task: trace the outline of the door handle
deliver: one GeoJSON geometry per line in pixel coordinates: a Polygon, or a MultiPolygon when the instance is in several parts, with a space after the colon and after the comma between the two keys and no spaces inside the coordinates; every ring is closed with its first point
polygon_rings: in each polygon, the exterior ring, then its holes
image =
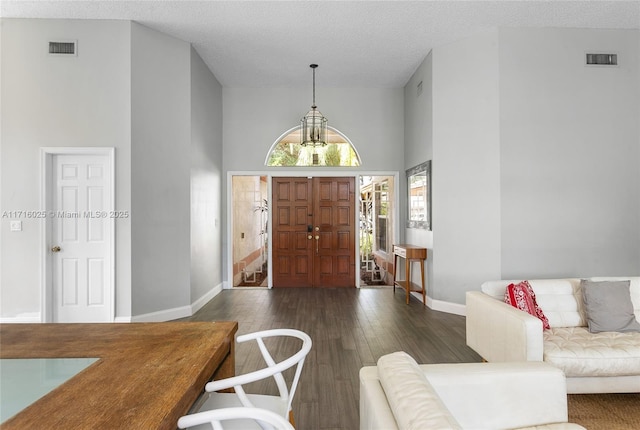
{"type": "Polygon", "coordinates": [[[59,246],[55,246],[51,248],[51,251],[55,253],[59,252],[61,251],[61,247],[59,246]]]}
{"type": "Polygon", "coordinates": [[[319,240],[320,236],[318,235],[315,236],[316,242],[316,254],[320,253],[319,252],[319,246],[318,248],[319,240]]]}
{"type": "Polygon", "coordinates": [[[314,238],[313,237],[312,235],[308,235],[308,239],[310,240],[314,238]]]}

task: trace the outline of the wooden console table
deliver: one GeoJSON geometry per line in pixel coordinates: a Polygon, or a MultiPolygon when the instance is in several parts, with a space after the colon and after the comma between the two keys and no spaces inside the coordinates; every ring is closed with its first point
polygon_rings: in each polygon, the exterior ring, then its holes
{"type": "Polygon", "coordinates": [[[406,290],[406,303],[409,304],[410,296],[410,292],[421,292],[423,300],[423,305],[426,305],[425,297],[426,295],[424,262],[427,257],[427,250],[426,248],[405,244],[393,245],[394,263],[394,293],[396,285],[406,290]],[[415,283],[411,281],[411,263],[419,261],[421,270],[421,288],[415,283]],[[398,270],[398,257],[405,259],[405,280],[396,280],[398,270]]]}
{"type": "Polygon", "coordinates": [[[178,417],[186,414],[203,391],[204,385],[214,376],[218,379],[235,375],[234,345],[238,322],[166,322],[162,323],[80,324],[0,324],[0,358],[53,358],[90,357],[99,358],[96,362],[3,423],[1,429],[114,429],[118,428],[139,429],[176,429],[178,417]]]}

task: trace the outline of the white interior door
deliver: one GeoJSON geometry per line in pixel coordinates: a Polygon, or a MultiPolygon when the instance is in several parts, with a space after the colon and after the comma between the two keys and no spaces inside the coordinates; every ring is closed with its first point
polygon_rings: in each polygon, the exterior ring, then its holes
{"type": "Polygon", "coordinates": [[[111,272],[113,215],[111,204],[112,198],[112,173],[110,157],[106,155],[56,154],[52,158],[51,210],[49,214],[52,220],[51,227],[52,306],[53,322],[109,322],[113,320],[111,305],[112,271],[111,272]]]}

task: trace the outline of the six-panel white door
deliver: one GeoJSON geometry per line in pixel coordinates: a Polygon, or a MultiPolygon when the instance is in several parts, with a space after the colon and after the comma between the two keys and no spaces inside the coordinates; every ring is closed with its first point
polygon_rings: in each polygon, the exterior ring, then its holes
{"type": "Polygon", "coordinates": [[[113,227],[109,204],[111,200],[111,171],[108,156],[98,155],[74,155],[58,154],[53,157],[52,211],[48,214],[52,217],[52,240],[53,322],[112,322],[112,312],[110,308],[111,280],[111,231],[113,227]]]}

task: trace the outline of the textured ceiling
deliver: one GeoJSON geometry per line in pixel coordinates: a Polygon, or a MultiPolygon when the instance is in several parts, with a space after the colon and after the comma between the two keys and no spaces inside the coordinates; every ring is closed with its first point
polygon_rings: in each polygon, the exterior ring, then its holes
{"type": "Polygon", "coordinates": [[[402,87],[432,48],[498,27],[555,27],[640,29],[640,1],[409,1],[275,1],[23,1],[1,0],[0,15],[10,18],[53,18],[133,20],[154,29],[192,43],[195,48],[224,87],[285,87],[309,85],[311,80],[309,64],[318,62],[317,87],[402,87]]]}

